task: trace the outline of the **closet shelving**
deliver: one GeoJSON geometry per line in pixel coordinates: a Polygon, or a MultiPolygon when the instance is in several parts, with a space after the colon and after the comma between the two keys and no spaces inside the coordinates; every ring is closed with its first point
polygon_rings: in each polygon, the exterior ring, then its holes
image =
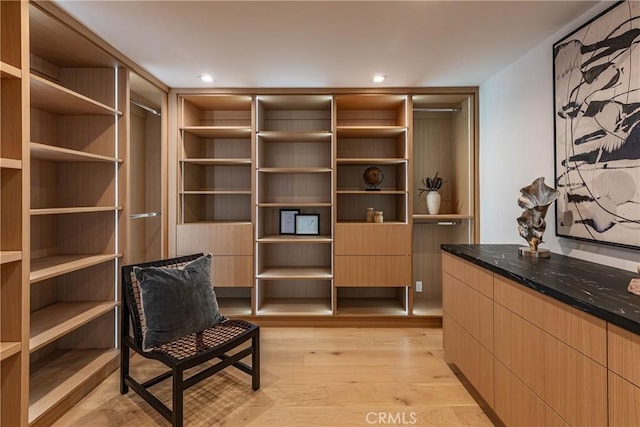
{"type": "Polygon", "coordinates": [[[332,294],[333,265],[332,261],[333,251],[333,123],[332,119],[333,99],[331,95],[258,95],[257,100],[256,137],[257,145],[256,186],[257,190],[256,211],[256,313],[262,315],[329,315],[333,313],[332,294]],[[280,209],[298,209],[300,214],[319,214],[318,235],[279,235],[280,209]]]}
{"type": "Polygon", "coordinates": [[[335,262],[336,312],[342,315],[406,315],[410,312],[409,303],[411,252],[410,228],[408,215],[409,195],[409,152],[408,99],[406,95],[388,94],[346,94],[336,96],[336,117],[337,210],[335,262]],[[363,172],[369,167],[377,167],[383,172],[383,181],[373,192],[363,180],[363,172]],[[383,213],[384,223],[365,223],[367,207],[383,213]]]}
{"type": "Polygon", "coordinates": [[[26,281],[28,272],[28,224],[26,213],[28,209],[28,179],[29,161],[25,142],[28,137],[29,116],[27,107],[29,95],[28,80],[28,57],[24,54],[28,41],[26,22],[28,11],[26,1],[1,1],[0,6],[0,197],[0,368],[1,384],[0,425],[15,426],[22,425],[27,413],[27,392],[25,385],[25,372],[28,368],[28,344],[26,340],[26,329],[28,325],[28,314],[24,308],[28,301],[28,292],[23,285],[26,281]]]}
{"type": "Polygon", "coordinates": [[[177,227],[177,239],[178,253],[182,255],[198,252],[213,252],[212,278],[221,310],[226,315],[252,315],[253,291],[253,210],[254,179],[253,98],[247,95],[212,95],[184,94],[179,97],[179,130],[181,135],[180,154],[180,222],[177,227]]]}
{"type": "Polygon", "coordinates": [[[124,253],[125,227],[127,128],[127,71],[118,67],[115,60],[95,45],[35,4],[29,5],[31,69],[30,76],[30,206],[30,327],[29,340],[30,364],[29,387],[29,424],[46,425],[78,397],[81,388],[100,381],[118,365],[117,341],[118,271],[124,253]]]}
{"type": "Polygon", "coordinates": [[[441,254],[440,245],[444,243],[472,243],[476,241],[475,194],[475,120],[476,96],[474,92],[458,92],[414,95],[412,99],[413,107],[413,183],[416,190],[422,186],[421,180],[428,176],[433,177],[436,172],[445,182],[439,191],[442,200],[440,211],[437,215],[427,214],[425,197],[414,191],[413,196],[413,258],[420,261],[413,263],[413,280],[423,281],[423,292],[413,292],[413,313],[417,316],[440,316],[442,312],[442,293],[441,254]]]}

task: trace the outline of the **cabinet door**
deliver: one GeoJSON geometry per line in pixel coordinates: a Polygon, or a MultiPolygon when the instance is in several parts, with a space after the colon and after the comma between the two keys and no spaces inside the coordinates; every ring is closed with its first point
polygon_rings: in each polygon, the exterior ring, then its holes
{"type": "Polygon", "coordinates": [[[395,287],[406,287],[410,285],[411,275],[411,256],[335,256],[335,285],[344,287],[353,286],[372,286],[395,287]]]}
{"type": "Polygon", "coordinates": [[[609,403],[609,425],[619,427],[631,427],[640,425],[640,388],[635,386],[629,382],[609,370],[608,379],[609,403]]]}
{"type": "Polygon", "coordinates": [[[177,226],[177,251],[178,255],[185,255],[200,252],[211,253],[215,256],[224,255],[242,255],[249,256],[253,255],[253,227],[251,223],[245,224],[182,224],[177,226]]]}
{"type": "Polygon", "coordinates": [[[339,223],[335,225],[335,251],[336,255],[411,255],[411,229],[409,225],[405,224],[389,224],[367,223],[351,224],[339,223]]]}

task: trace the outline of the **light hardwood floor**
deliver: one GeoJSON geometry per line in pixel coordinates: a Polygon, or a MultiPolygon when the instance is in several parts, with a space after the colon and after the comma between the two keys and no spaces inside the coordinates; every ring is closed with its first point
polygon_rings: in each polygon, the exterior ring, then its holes
{"type": "MultiPolygon", "coordinates": [[[[256,426],[260,427],[309,426],[338,427],[342,426],[399,425],[430,426],[492,426],[491,422],[444,362],[442,356],[442,330],[417,328],[261,328],[262,388],[256,392],[251,391],[249,377],[235,370],[228,369],[188,390],[185,400],[185,426],[256,426]]],[[[164,426],[169,424],[132,391],[126,396],[119,395],[118,372],[115,372],[82,401],[55,423],[54,427],[81,426],[103,427],[126,426],[164,426]]],[[[157,372],[157,365],[149,369],[150,362],[134,356],[132,367],[133,374],[157,372]]],[[[170,402],[169,383],[156,386],[166,402],[170,402]]]]}

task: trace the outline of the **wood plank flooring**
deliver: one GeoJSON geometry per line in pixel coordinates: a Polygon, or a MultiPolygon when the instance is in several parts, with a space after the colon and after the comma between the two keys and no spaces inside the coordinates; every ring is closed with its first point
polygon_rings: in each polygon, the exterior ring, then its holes
{"type": "MultiPolygon", "coordinates": [[[[185,426],[254,426],[258,427],[313,426],[331,427],[380,425],[449,426],[493,426],[491,422],[444,362],[442,356],[442,330],[417,328],[265,328],[261,330],[262,381],[260,391],[251,391],[249,376],[231,368],[191,388],[185,396],[185,426]]],[[[55,427],[165,426],[170,425],[131,390],[125,397],[119,394],[118,371],[55,423],[55,427]]],[[[151,376],[158,371],[158,365],[135,356],[132,361],[132,374],[151,376]]],[[[170,383],[157,385],[156,390],[170,407],[170,383]]]]}

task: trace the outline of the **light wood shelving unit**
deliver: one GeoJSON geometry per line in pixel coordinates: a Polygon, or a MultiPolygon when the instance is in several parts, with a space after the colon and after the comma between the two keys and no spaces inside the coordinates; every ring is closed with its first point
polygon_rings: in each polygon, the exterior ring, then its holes
{"type": "Polygon", "coordinates": [[[27,332],[29,325],[28,311],[24,310],[29,300],[28,290],[25,286],[29,268],[28,245],[29,241],[28,210],[29,190],[28,185],[29,159],[26,147],[29,136],[29,94],[28,71],[29,58],[27,54],[28,38],[28,3],[24,1],[1,1],[0,6],[0,105],[0,287],[0,365],[1,387],[0,426],[20,426],[26,424],[28,405],[27,375],[29,359],[27,332]]]}
{"type": "Polygon", "coordinates": [[[413,282],[422,281],[422,292],[413,291],[413,314],[419,316],[442,316],[442,303],[441,244],[454,243],[478,243],[478,220],[476,198],[476,164],[477,116],[477,91],[470,89],[461,89],[446,93],[413,95],[412,131],[413,139],[412,168],[413,191],[412,198],[413,246],[412,251],[414,258],[412,272],[413,282]],[[442,199],[440,211],[437,215],[427,214],[425,195],[420,196],[418,189],[424,186],[421,181],[427,177],[432,177],[437,173],[445,181],[439,192],[442,199]]]}
{"type": "Polygon", "coordinates": [[[27,76],[30,84],[30,143],[26,144],[30,159],[30,207],[27,213],[30,220],[30,295],[28,347],[29,355],[29,408],[28,421],[30,425],[47,425],[81,398],[83,391],[100,381],[118,366],[117,340],[118,272],[125,251],[127,214],[126,200],[127,188],[126,169],[128,114],[128,72],[115,59],[34,2],[29,5],[29,19],[31,72],[27,76]]]}
{"type": "Polygon", "coordinates": [[[336,154],[337,182],[336,187],[337,207],[335,273],[336,314],[343,315],[407,316],[410,312],[409,291],[411,287],[410,267],[411,259],[411,245],[409,216],[409,157],[410,149],[408,96],[399,94],[347,94],[336,96],[336,154]],[[363,179],[363,172],[370,166],[378,167],[383,172],[383,180],[376,190],[369,189],[363,179]],[[365,223],[367,207],[383,213],[384,223],[365,223]]]}
{"type": "Polygon", "coordinates": [[[197,252],[213,253],[212,277],[221,311],[226,315],[251,315],[253,304],[253,237],[254,151],[254,110],[252,97],[244,95],[195,95],[184,94],[179,97],[180,166],[179,177],[179,222],[176,233],[178,254],[185,255],[197,252]]]}
{"type": "Polygon", "coordinates": [[[314,316],[332,314],[333,244],[333,134],[332,125],[333,97],[329,95],[259,95],[256,99],[256,181],[257,185],[256,216],[256,302],[255,311],[257,315],[314,316]],[[298,209],[301,214],[319,214],[319,235],[279,235],[280,209],[298,209]]]}

